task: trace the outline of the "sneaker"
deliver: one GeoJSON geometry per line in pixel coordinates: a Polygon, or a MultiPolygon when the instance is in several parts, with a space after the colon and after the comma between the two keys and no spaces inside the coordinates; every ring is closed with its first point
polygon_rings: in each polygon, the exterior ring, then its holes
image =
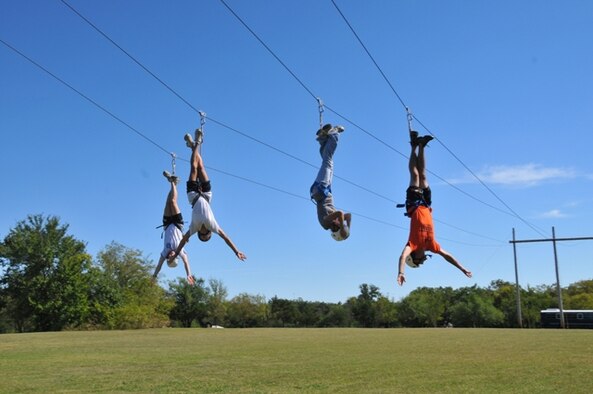
{"type": "Polygon", "coordinates": [[[327,136],[328,132],[332,129],[332,125],[330,124],[325,124],[323,127],[318,130],[316,134],[317,138],[318,139],[323,138],[321,137],[327,136]]]}
{"type": "Polygon", "coordinates": [[[203,132],[201,128],[197,128],[195,132],[195,143],[198,145],[202,144],[203,140],[203,136],[204,136],[203,132]]]}
{"type": "Polygon", "coordinates": [[[185,133],[184,139],[186,142],[186,146],[190,148],[191,149],[193,149],[195,145],[195,143],[192,137],[188,132],[186,135],[185,133]]]}
{"type": "Polygon", "coordinates": [[[172,175],[167,171],[163,171],[163,176],[170,182],[177,184],[178,182],[178,177],[174,175],[172,175]]]}
{"type": "Polygon", "coordinates": [[[339,125],[335,126],[334,128],[338,133],[342,133],[345,129],[343,126],[339,125]]]}
{"type": "Polygon", "coordinates": [[[429,135],[425,135],[417,138],[418,145],[425,147],[430,141],[434,139],[435,138],[429,135]]]}
{"type": "Polygon", "coordinates": [[[413,147],[414,146],[418,145],[418,134],[420,134],[416,131],[412,131],[414,130],[410,131],[410,143],[413,147]]]}

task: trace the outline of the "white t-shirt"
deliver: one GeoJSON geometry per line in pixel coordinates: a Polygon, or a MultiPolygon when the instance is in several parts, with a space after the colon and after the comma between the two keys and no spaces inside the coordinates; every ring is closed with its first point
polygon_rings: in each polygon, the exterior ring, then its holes
{"type": "MultiPolygon", "coordinates": [[[[170,224],[165,228],[164,233],[164,247],[161,253],[161,257],[167,258],[170,251],[175,251],[179,245],[183,235],[182,231],[174,224],[170,224]]],[[[180,255],[186,256],[185,248],[182,248],[180,255]]]]}
{"type": "MultiPolygon", "coordinates": [[[[199,231],[202,225],[214,233],[219,234],[219,226],[213,214],[210,204],[212,197],[212,192],[202,192],[195,204],[192,211],[192,219],[190,227],[190,235],[192,235],[199,231]]],[[[198,194],[198,193],[192,191],[187,194],[190,205],[198,194]]]]}

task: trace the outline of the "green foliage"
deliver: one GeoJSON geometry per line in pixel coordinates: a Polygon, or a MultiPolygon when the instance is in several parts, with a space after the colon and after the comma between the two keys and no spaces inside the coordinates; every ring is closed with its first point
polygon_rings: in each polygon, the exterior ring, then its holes
{"type": "Polygon", "coordinates": [[[422,327],[437,327],[442,322],[442,318],[446,309],[446,301],[442,288],[435,289],[433,288],[422,287],[412,291],[401,303],[398,310],[398,316],[403,326],[422,327]]]}
{"type": "Polygon", "coordinates": [[[152,267],[150,261],[143,257],[141,251],[128,248],[113,241],[104,249],[98,253],[96,265],[97,269],[94,273],[93,280],[93,311],[92,315],[95,322],[102,324],[105,328],[118,329],[160,327],[168,325],[168,313],[172,305],[164,290],[153,282],[151,274],[152,267]]]}
{"type": "Polygon", "coordinates": [[[209,298],[207,304],[207,314],[206,318],[211,325],[217,325],[222,326],[226,325],[227,306],[226,299],[227,301],[228,292],[222,281],[214,279],[210,279],[208,288],[209,298]]]}
{"type": "MultiPolygon", "coordinates": [[[[517,290],[514,284],[500,280],[492,281],[488,288],[468,287],[453,290],[449,287],[418,288],[396,303],[383,296],[377,286],[364,283],[359,286],[360,293],[343,304],[273,298],[266,302],[265,296],[242,293],[228,301],[228,291],[220,280],[211,279],[206,286],[202,278],[192,287],[184,278],[170,283],[167,292],[152,280],[152,262],[143,256],[142,252],[113,242],[98,253],[94,263],[85,250],[85,244],[67,233],[68,226],[60,224],[58,217],[31,215],[16,225],[0,244],[0,265],[3,269],[0,281],[0,333],[73,329],[128,329],[169,326],[219,325],[227,327],[435,327],[452,325],[462,327],[517,327],[517,290]]],[[[523,327],[540,327],[540,310],[559,306],[556,286],[541,285],[520,290],[523,327]]],[[[593,309],[593,280],[584,280],[572,284],[563,290],[565,309],[593,309]]]]}
{"type": "Polygon", "coordinates": [[[260,295],[250,295],[246,293],[241,293],[229,301],[227,308],[228,308],[228,320],[231,325],[235,327],[257,327],[264,326],[268,317],[268,305],[264,297],[260,295]]]}
{"type": "Polygon", "coordinates": [[[89,304],[88,295],[89,283],[86,276],[91,266],[91,258],[85,251],[85,244],[67,234],[68,225],[61,225],[57,217],[44,217],[40,215],[30,215],[27,219],[20,222],[13,228],[2,242],[0,250],[0,263],[4,269],[4,274],[0,282],[3,300],[10,300],[10,304],[5,309],[6,314],[12,322],[16,331],[40,331],[59,330],[70,327],[77,327],[84,323],[89,313],[89,304]]]}
{"type": "Polygon", "coordinates": [[[493,305],[494,300],[491,292],[473,286],[468,288],[459,289],[456,293],[460,294],[457,301],[452,308],[451,313],[451,323],[457,327],[500,327],[503,323],[505,315],[493,305]]]}
{"type": "Polygon", "coordinates": [[[174,300],[174,304],[169,313],[169,317],[173,320],[178,321],[182,327],[191,327],[194,320],[199,324],[204,324],[208,314],[208,307],[207,303],[209,298],[209,291],[204,285],[204,279],[198,279],[193,286],[188,283],[186,279],[182,278],[169,284],[169,295],[174,300]]]}
{"type": "Polygon", "coordinates": [[[566,295],[566,299],[564,304],[566,309],[584,309],[593,310],[593,280],[584,280],[572,284],[568,287],[564,294],[566,295]]]}

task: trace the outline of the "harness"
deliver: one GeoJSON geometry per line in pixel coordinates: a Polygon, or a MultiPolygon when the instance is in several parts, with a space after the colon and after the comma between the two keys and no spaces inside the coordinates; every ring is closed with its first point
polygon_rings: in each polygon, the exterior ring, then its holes
{"type": "Polygon", "coordinates": [[[408,216],[409,217],[411,213],[412,213],[420,206],[424,206],[429,208],[431,206],[424,200],[423,196],[422,198],[418,198],[414,200],[406,200],[405,204],[397,204],[396,207],[399,208],[406,208],[406,212],[404,212],[404,216],[408,216]]]}
{"type": "Polygon", "coordinates": [[[178,215],[163,217],[163,224],[159,226],[156,227],[156,229],[163,228],[163,232],[161,234],[161,239],[163,236],[163,234],[166,229],[171,225],[175,225],[182,233],[183,231],[183,226],[184,222],[185,221],[181,220],[181,214],[176,214],[178,215]]]}
{"type": "Polygon", "coordinates": [[[198,191],[196,196],[193,199],[191,203],[192,208],[193,210],[193,208],[197,202],[199,198],[203,196],[202,193],[202,191],[198,191]]]}

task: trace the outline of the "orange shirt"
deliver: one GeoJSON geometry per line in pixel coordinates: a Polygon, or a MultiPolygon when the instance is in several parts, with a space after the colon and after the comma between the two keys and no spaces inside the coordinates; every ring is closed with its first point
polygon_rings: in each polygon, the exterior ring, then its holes
{"type": "Polygon", "coordinates": [[[409,215],[411,220],[409,237],[407,245],[409,245],[413,251],[420,249],[427,250],[437,254],[440,250],[440,246],[434,238],[434,228],[432,216],[432,209],[423,205],[419,206],[409,215]]]}

